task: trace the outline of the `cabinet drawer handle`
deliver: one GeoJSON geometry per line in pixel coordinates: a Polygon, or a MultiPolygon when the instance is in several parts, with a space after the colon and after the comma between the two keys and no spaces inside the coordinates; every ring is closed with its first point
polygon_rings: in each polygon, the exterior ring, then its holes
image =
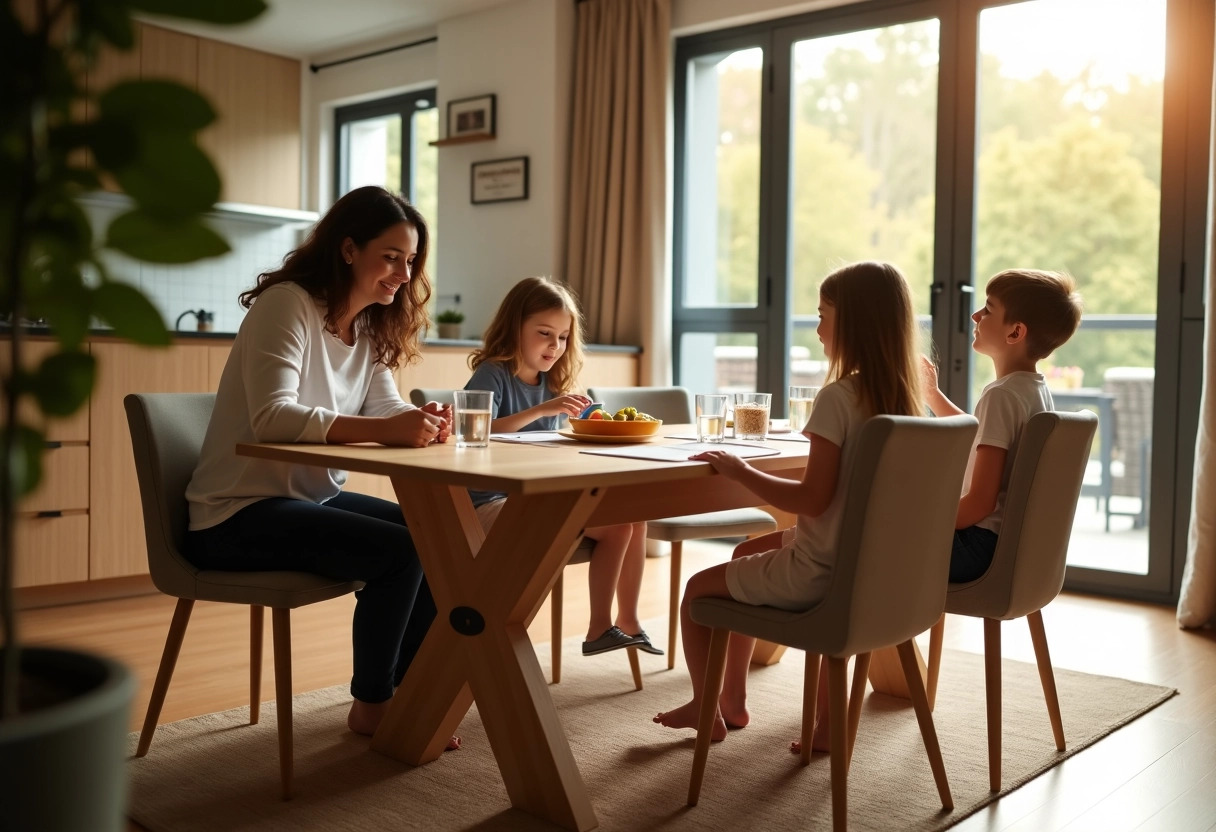
{"type": "Polygon", "coordinates": [[[49,441],[45,441],[44,445],[46,449],[59,449],[63,446],[61,441],[47,440],[49,441]]]}
{"type": "Polygon", "coordinates": [[[63,516],[63,512],[60,510],[44,510],[38,512],[35,516],[39,518],[58,518],[63,516]]]}

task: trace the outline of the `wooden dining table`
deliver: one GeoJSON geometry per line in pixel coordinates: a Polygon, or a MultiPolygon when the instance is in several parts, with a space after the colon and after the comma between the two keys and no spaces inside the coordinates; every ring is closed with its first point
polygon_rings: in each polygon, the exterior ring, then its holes
{"type": "MultiPolygon", "coordinates": [[[[487,448],[459,448],[453,441],[418,449],[362,445],[239,444],[238,454],[284,462],[383,475],[391,479],[439,612],[372,741],[372,749],[415,766],[437,760],[471,705],[476,704],[512,805],[571,830],[590,830],[599,823],[526,630],[588,527],[759,505],[762,500],[702,462],[647,460],[594,454],[606,447],[569,440],[543,446],[492,441],[487,448]],[[488,533],[483,532],[468,495],[469,488],[507,493],[506,505],[488,533]]],[[[748,460],[755,468],[790,479],[802,476],[809,444],[771,439],[766,444],[779,453],[748,460]]],[[[652,445],[679,444],[666,436],[696,432],[692,425],[664,425],[652,445]]]]}

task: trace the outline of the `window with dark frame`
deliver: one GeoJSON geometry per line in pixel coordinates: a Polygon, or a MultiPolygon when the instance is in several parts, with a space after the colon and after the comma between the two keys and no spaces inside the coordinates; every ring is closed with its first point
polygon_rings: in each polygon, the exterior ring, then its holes
{"type": "Polygon", "coordinates": [[[439,138],[437,89],[430,88],[338,108],[335,112],[335,144],[334,189],[335,199],[355,188],[367,185],[378,185],[406,196],[421,212],[433,229],[437,204],[437,149],[429,144],[439,138]]]}

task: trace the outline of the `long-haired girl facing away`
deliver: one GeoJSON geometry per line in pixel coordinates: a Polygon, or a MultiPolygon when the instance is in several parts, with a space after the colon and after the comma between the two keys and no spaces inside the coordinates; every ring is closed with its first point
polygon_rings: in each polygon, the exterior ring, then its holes
{"type": "MultiPolygon", "coordinates": [[[[484,346],[469,357],[474,372],[464,389],[494,391],[491,428],[493,432],[555,431],[560,415],[577,416],[591,401],[572,390],[583,361],[581,312],[571,291],[561,284],[540,276],[521,280],[507,294],[484,335],[484,346]]],[[[589,569],[591,615],[583,650],[585,656],[632,646],[655,655],[664,651],[653,646],[640,624],[637,612],[645,554],[645,523],[588,528],[584,535],[596,542],[589,569]],[[611,616],[614,591],[617,601],[616,617],[611,616]]],[[[507,498],[502,493],[471,491],[473,503],[484,528],[490,528],[507,498]]]]}
{"type": "MultiPolygon", "coordinates": [[[[811,443],[806,469],[800,482],[762,473],[727,451],[710,451],[691,458],[709,462],[720,473],[743,484],[770,505],[798,515],[797,527],[748,541],[737,547],[730,562],[697,573],[688,580],[681,611],[684,651],[693,687],[693,700],[675,709],[655,716],[654,721],[673,728],[695,728],[702,698],[710,630],[690,619],[691,601],[704,597],[730,598],[746,603],[795,610],[810,609],[823,598],[829,586],[839,530],[841,508],[856,447],[855,438],[865,420],[877,414],[916,415],[920,413],[920,377],[913,306],[907,281],[896,267],[886,263],[860,262],[837,269],[820,285],[818,335],[829,361],[828,384],[820,391],[804,431],[811,443]]],[[[746,706],[746,676],[755,640],[731,633],[726,673],[712,738],[722,740],[730,727],[744,727],[750,719],[746,706]]],[[[819,724],[826,727],[826,674],[821,675],[819,724]]]]}

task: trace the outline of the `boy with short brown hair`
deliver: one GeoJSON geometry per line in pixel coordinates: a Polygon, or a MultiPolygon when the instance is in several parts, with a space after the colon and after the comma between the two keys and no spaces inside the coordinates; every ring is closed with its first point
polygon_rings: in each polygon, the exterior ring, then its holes
{"type": "MultiPolygon", "coordinates": [[[[974,323],[973,350],[992,359],[998,378],[983,389],[974,413],[979,422],[957,515],[949,578],[952,583],[971,581],[981,577],[991,564],[1001,526],[1005,498],[1022,428],[1033,414],[1054,409],[1053,400],[1037,364],[1073,336],[1081,319],[1081,300],[1072,277],[1062,273],[1028,269],[1013,269],[1000,272],[987,282],[985,306],[971,316],[974,323]]],[[[963,414],[938,388],[936,367],[926,358],[921,358],[928,404],[935,416],[963,414]]]]}

